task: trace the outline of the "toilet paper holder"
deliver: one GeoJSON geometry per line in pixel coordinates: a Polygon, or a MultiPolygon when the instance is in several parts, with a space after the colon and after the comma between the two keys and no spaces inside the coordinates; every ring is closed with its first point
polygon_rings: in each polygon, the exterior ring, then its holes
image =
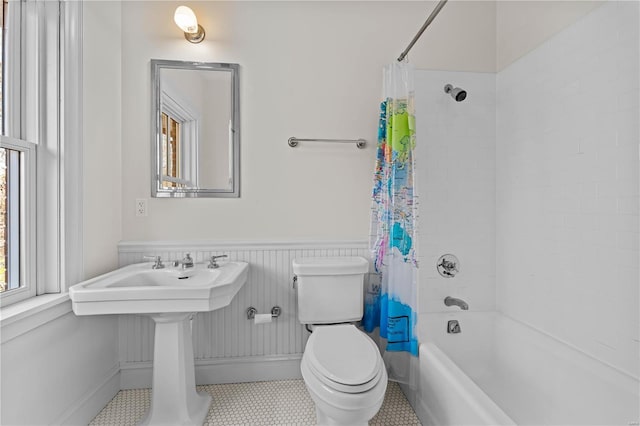
{"type": "MultiPolygon", "coordinates": [[[[246,311],[248,321],[249,320],[253,320],[254,319],[256,314],[257,314],[257,309],[251,306],[246,311]]],[[[281,312],[281,308],[278,306],[274,306],[271,310],[271,314],[272,318],[276,318],[280,316],[281,312]]]]}

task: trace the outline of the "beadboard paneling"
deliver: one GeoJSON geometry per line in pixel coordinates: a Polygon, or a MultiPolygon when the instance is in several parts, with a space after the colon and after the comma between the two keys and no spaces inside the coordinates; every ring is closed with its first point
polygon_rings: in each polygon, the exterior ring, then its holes
{"type": "MultiPolygon", "coordinates": [[[[250,265],[248,279],[228,307],[212,312],[196,314],[193,322],[194,352],[196,360],[218,359],[241,357],[259,357],[298,354],[303,352],[308,334],[297,318],[296,294],[292,287],[292,260],[297,257],[314,256],[362,256],[369,259],[367,243],[363,241],[313,243],[297,242],[242,243],[214,242],[183,243],[179,242],[124,242],[119,245],[119,265],[123,266],[144,261],[143,255],[160,255],[165,260],[182,259],[188,251],[197,263],[205,261],[211,256],[226,254],[232,260],[247,261],[250,265]],[[282,315],[269,324],[257,325],[246,319],[246,311],[249,306],[255,307],[259,313],[268,313],[275,304],[282,308],[282,315]]],[[[133,315],[121,315],[119,321],[120,349],[120,362],[131,363],[150,361],[153,357],[153,339],[154,325],[152,320],[146,317],[133,315]]]]}

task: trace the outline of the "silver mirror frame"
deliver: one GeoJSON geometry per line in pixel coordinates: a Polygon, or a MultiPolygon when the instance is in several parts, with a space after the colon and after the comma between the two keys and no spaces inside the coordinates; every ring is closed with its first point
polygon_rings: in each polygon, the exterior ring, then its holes
{"type": "Polygon", "coordinates": [[[217,63],[165,60],[151,59],[151,66],[151,196],[161,198],[240,198],[240,131],[239,64],[231,63],[217,63]],[[163,188],[161,184],[161,132],[161,99],[160,72],[163,68],[173,69],[219,71],[230,72],[232,89],[231,95],[232,147],[233,164],[232,179],[231,189],[199,188],[175,188],[171,189],[163,188]]]}

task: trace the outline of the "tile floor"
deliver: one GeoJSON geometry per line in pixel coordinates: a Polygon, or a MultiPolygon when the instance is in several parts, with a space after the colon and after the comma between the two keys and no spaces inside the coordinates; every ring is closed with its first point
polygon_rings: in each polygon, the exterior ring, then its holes
{"type": "MultiPolygon", "coordinates": [[[[278,381],[198,386],[198,390],[207,392],[212,395],[214,402],[211,406],[204,425],[315,425],[315,411],[313,403],[302,380],[278,381]]],[[[149,407],[150,389],[121,390],[106,407],[94,418],[90,425],[95,426],[116,426],[135,425],[142,418],[149,407]]],[[[421,425],[397,383],[389,382],[382,408],[374,418],[370,421],[370,425],[401,426],[421,425]]]]}

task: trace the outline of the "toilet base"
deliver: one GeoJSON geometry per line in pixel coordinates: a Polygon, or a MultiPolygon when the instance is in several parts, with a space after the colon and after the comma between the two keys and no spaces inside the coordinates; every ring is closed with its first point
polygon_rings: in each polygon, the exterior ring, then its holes
{"type": "Polygon", "coordinates": [[[365,421],[357,423],[352,422],[344,423],[329,417],[320,410],[316,404],[315,410],[316,412],[316,424],[319,426],[368,426],[368,421],[365,421]]]}

